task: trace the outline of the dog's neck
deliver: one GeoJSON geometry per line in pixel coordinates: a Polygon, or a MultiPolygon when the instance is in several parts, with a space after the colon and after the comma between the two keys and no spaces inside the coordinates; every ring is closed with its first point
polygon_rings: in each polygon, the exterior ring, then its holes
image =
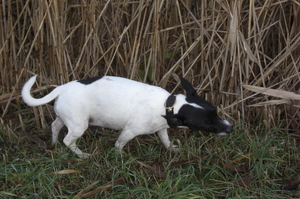
{"type": "Polygon", "coordinates": [[[171,94],[167,99],[165,103],[166,113],[166,115],[173,115],[174,113],[174,106],[176,102],[176,95],[171,94]]]}
{"type": "Polygon", "coordinates": [[[176,98],[175,102],[173,106],[173,114],[177,114],[178,113],[180,108],[185,104],[189,104],[188,103],[186,100],[186,96],[182,94],[179,94],[175,96],[176,98]]]}
{"type": "MultiPolygon", "coordinates": [[[[167,117],[170,116],[174,115],[174,106],[176,102],[176,95],[171,94],[167,99],[165,103],[165,114],[167,117]]],[[[172,126],[172,122],[171,124],[170,120],[167,120],[168,125],[171,126],[172,126]]]]}
{"type": "Polygon", "coordinates": [[[165,110],[166,120],[169,127],[174,128],[176,127],[181,128],[189,128],[185,125],[187,124],[181,120],[183,119],[178,118],[178,113],[183,106],[187,104],[196,108],[205,109],[199,105],[195,103],[190,103],[186,100],[186,96],[182,94],[177,94],[179,95],[170,95],[166,101],[165,104],[165,110]]]}
{"type": "Polygon", "coordinates": [[[205,109],[199,105],[194,103],[190,103],[186,101],[186,96],[182,94],[179,94],[175,95],[171,94],[167,99],[165,102],[165,110],[166,115],[171,114],[177,114],[182,106],[186,104],[188,104],[195,107],[196,108],[200,108],[205,109]]]}
{"type": "Polygon", "coordinates": [[[167,99],[165,103],[166,115],[171,115],[176,114],[178,113],[180,108],[185,104],[189,104],[186,100],[186,96],[182,94],[175,95],[171,94],[167,99]]]}
{"type": "Polygon", "coordinates": [[[165,118],[168,125],[168,126],[172,128],[179,127],[179,128],[186,127],[181,125],[182,121],[179,120],[179,118],[173,116],[176,115],[178,113],[182,106],[186,104],[191,104],[186,101],[186,96],[180,94],[178,95],[169,95],[165,102],[165,118]]]}

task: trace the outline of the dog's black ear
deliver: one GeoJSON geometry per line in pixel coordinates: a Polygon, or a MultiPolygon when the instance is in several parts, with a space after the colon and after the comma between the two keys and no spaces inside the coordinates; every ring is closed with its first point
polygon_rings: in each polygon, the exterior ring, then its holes
{"type": "Polygon", "coordinates": [[[197,96],[196,90],[194,88],[190,82],[184,78],[181,78],[181,84],[184,89],[187,93],[187,96],[197,96]]]}
{"type": "Polygon", "coordinates": [[[167,115],[162,115],[167,121],[167,122],[170,127],[170,128],[174,128],[178,126],[183,126],[183,122],[184,124],[183,120],[182,116],[181,116],[177,114],[173,115],[165,116],[167,115]]]}

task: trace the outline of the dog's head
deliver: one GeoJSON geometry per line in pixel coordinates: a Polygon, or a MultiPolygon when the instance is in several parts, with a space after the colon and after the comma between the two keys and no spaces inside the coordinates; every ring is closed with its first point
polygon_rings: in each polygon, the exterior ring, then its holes
{"type": "Polygon", "coordinates": [[[191,83],[186,80],[187,79],[181,78],[181,84],[187,93],[186,100],[187,103],[182,106],[179,110],[177,114],[167,116],[163,116],[168,120],[170,127],[180,126],[187,127],[192,130],[195,131],[201,130],[213,133],[219,135],[224,135],[228,134],[232,132],[233,128],[228,121],[220,118],[217,113],[217,108],[199,96],[197,94],[191,83]]]}

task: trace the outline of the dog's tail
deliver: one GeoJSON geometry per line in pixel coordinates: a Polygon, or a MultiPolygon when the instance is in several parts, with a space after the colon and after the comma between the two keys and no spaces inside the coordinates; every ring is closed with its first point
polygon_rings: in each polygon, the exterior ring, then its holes
{"type": "Polygon", "coordinates": [[[60,93],[60,87],[55,88],[54,90],[47,95],[42,98],[37,99],[32,97],[30,93],[31,88],[35,82],[36,80],[37,75],[31,77],[24,85],[21,92],[22,97],[24,102],[29,106],[37,106],[42,105],[48,103],[58,97],[60,93]]]}

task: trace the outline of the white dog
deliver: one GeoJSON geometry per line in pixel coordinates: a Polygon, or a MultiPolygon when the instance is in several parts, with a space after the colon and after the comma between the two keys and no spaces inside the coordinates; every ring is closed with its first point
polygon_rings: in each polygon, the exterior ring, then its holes
{"type": "Polygon", "coordinates": [[[115,144],[116,149],[121,150],[125,144],[136,136],[144,134],[152,134],[157,132],[162,142],[166,148],[170,148],[176,151],[176,146],[171,144],[167,132],[167,128],[179,126],[189,128],[192,130],[205,130],[216,134],[223,135],[231,132],[233,128],[228,121],[219,118],[215,107],[205,100],[199,97],[191,84],[183,78],[181,80],[182,87],[187,91],[187,96],[180,94],[174,96],[162,88],[119,77],[103,76],[105,77],[96,77],[84,80],[76,80],[57,87],[47,95],[39,99],[33,98],[30,94],[30,90],[36,80],[36,76],[32,76],[25,84],[22,90],[22,97],[25,103],[30,106],[37,106],[45,104],[55,99],[54,109],[57,116],[56,120],[52,124],[52,139],[53,143],[57,142],[58,135],[61,128],[66,125],[68,129],[68,133],[62,142],[81,158],[87,158],[90,154],[82,152],[76,145],[76,140],[81,137],[89,125],[93,125],[122,131],[115,144]]]}

